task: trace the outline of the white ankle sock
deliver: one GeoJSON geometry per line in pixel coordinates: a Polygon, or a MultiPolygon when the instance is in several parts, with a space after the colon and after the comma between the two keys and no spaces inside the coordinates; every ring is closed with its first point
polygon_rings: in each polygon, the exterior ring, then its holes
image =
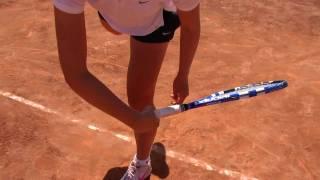
{"type": "Polygon", "coordinates": [[[150,160],[150,156],[146,159],[145,160],[141,160],[137,158],[137,156],[136,154],[134,158],[135,160],[138,164],[144,165],[148,164],[148,163],[150,160]]]}

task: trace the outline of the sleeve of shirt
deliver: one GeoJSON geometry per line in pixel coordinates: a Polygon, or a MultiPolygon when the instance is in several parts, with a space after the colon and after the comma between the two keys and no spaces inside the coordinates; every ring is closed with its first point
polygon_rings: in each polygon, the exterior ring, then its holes
{"type": "Polygon", "coordinates": [[[200,0],[173,0],[174,3],[177,8],[178,9],[184,11],[190,11],[196,7],[197,7],[197,6],[200,2],[200,0]]]}
{"type": "Polygon", "coordinates": [[[79,14],[83,12],[84,11],[85,1],[87,0],[53,0],[53,3],[55,7],[62,11],[67,12],[65,13],[75,14],[79,14]]]}

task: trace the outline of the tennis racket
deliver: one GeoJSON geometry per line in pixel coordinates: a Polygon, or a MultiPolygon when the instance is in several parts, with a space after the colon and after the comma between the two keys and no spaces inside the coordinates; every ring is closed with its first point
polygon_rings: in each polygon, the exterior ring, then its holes
{"type": "Polygon", "coordinates": [[[258,95],[266,94],[274,91],[282,89],[288,86],[288,85],[287,81],[283,80],[279,80],[275,81],[271,81],[251,84],[227,90],[214,93],[208,96],[186,104],[178,104],[155,110],[155,113],[158,118],[161,118],[179,113],[189,110],[205,106],[223,103],[231,101],[233,101],[245,98],[254,97],[258,95]]]}

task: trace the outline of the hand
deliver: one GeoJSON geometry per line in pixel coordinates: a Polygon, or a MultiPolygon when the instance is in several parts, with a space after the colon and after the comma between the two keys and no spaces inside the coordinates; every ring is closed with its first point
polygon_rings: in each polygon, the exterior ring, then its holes
{"type": "Polygon", "coordinates": [[[184,76],[180,76],[178,75],[175,79],[173,83],[173,94],[172,92],[171,97],[173,100],[172,104],[182,104],[185,99],[189,94],[189,88],[188,81],[188,77],[184,76]]]}
{"type": "Polygon", "coordinates": [[[157,129],[159,125],[159,118],[157,118],[154,112],[154,111],[156,109],[151,106],[147,106],[139,115],[137,119],[135,119],[133,127],[134,132],[137,133],[144,133],[152,131],[157,129]]]}

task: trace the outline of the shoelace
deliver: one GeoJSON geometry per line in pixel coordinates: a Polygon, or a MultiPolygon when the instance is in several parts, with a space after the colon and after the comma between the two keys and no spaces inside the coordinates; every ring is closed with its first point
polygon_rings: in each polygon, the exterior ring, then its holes
{"type": "Polygon", "coordinates": [[[132,162],[129,167],[128,170],[128,175],[130,178],[134,177],[134,176],[136,172],[137,168],[134,162],[132,162]]]}

